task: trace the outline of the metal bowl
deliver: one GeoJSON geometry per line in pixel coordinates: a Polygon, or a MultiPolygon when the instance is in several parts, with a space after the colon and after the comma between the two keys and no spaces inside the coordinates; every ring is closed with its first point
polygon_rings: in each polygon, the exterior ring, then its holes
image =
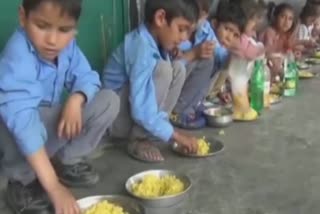
{"type": "Polygon", "coordinates": [[[233,121],[233,113],[231,109],[230,108],[222,107],[220,108],[210,108],[205,110],[204,113],[205,116],[207,121],[207,124],[212,127],[221,128],[229,126],[233,121]]]}
{"type": "Polygon", "coordinates": [[[206,141],[210,143],[210,149],[208,154],[206,155],[190,154],[183,152],[184,151],[180,148],[179,148],[178,144],[174,143],[172,147],[172,150],[178,154],[186,157],[197,158],[205,158],[213,156],[218,154],[224,151],[224,144],[220,141],[212,138],[208,138],[206,141]]]}
{"type": "Polygon", "coordinates": [[[179,174],[172,171],[166,170],[152,170],[148,171],[142,172],[131,177],[127,180],[126,185],[126,189],[129,194],[134,197],[140,200],[143,204],[144,205],[150,207],[159,208],[170,207],[179,203],[184,200],[184,199],[188,194],[191,188],[191,182],[189,178],[185,175],[179,174]],[[141,182],[146,175],[151,175],[149,174],[153,174],[160,177],[168,175],[175,176],[175,177],[183,182],[185,189],[184,191],[178,194],[169,196],[165,196],[149,199],[151,198],[146,198],[138,196],[135,195],[132,190],[132,185],[136,183],[141,182]]]}
{"type": "Polygon", "coordinates": [[[320,59],[318,58],[308,58],[304,61],[309,64],[319,65],[320,63],[320,59]]]}
{"type": "Polygon", "coordinates": [[[310,68],[309,64],[302,62],[300,63],[298,63],[298,68],[303,70],[308,69],[310,68]]]}
{"type": "Polygon", "coordinates": [[[100,196],[92,196],[81,199],[77,201],[77,202],[80,207],[82,213],[83,211],[83,213],[92,206],[100,202],[107,200],[107,201],[123,208],[127,213],[132,214],[145,214],[145,209],[140,205],[132,199],[128,198],[128,197],[112,195],[108,196],[109,195],[102,195],[100,196]]]}

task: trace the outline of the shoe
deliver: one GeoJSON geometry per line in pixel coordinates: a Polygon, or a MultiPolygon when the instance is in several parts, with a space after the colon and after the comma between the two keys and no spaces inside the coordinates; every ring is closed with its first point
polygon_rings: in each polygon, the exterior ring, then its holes
{"type": "Polygon", "coordinates": [[[6,193],[6,198],[8,206],[13,210],[15,214],[50,214],[55,213],[46,193],[43,189],[38,181],[35,181],[28,185],[24,186],[20,182],[16,181],[9,181],[7,186],[6,193]]]}
{"type": "Polygon", "coordinates": [[[63,164],[59,161],[54,161],[53,164],[60,181],[67,186],[72,187],[89,187],[95,185],[99,180],[99,175],[92,167],[92,166],[85,162],[81,162],[71,165],[67,165],[63,164]]]}
{"type": "Polygon", "coordinates": [[[171,114],[170,119],[171,123],[176,127],[178,127],[184,129],[200,129],[205,127],[206,125],[206,120],[204,116],[199,114],[192,115],[182,114],[171,114]]]}

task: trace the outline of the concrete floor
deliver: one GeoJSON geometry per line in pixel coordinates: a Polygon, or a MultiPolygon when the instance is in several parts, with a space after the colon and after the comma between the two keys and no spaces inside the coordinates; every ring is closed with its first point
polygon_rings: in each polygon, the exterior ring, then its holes
{"type": "MultiPolygon", "coordinates": [[[[285,99],[283,103],[266,112],[258,122],[252,123],[236,123],[225,130],[225,136],[218,136],[225,143],[226,149],[224,153],[213,158],[200,160],[177,157],[169,151],[165,152],[166,162],[158,165],[145,164],[130,159],[122,149],[117,148],[109,149],[104,156],[94,162],[102,177],[100,184],[95,188],[89,190],[85,189],[74,190],[77,197],[101,194],[125,194],[124,185],[127,178],[138,172],[149,169],[170,169],[185,173],[192,178],[193,186],[190,196],[181,204],[167,209],[148,209],[146,214],[320,214],[320,127],[319,100],[320,78],[301,82],[298,97],[285,99]]],[[[208,129],[197,133],[200,137],[204,135],[217,137],[219,130],[208,129]]],[[[10,214],[3,202],[0,206],[1,214],[10,214]]]]}

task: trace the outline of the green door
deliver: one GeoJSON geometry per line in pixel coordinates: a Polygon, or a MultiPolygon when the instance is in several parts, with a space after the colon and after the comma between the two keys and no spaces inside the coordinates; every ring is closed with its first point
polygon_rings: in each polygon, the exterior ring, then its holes
{"type": "Polygon", "coordinates": [[[105,63],[107,58],[112,50],[122,41],[125,33],[127,32],[128,28],[127,16],[128,12],[128,5],[127,0],[84,0],[84,5],[83,15],[80,21],[78,40],[80,47],[84,50],[88,57],[93,67],[99,71],[101,71],[105,63]]]}
{"type": "MultiPolygon", "coordinates": [[[[81,19],[80,18],[79,32],[77,36],[78,42],[80,47],[88,58],[94,69],[100,72],[102,69],[107,58],[110,53],[122,40],[129,27],[128,26],[128,0],[83,0],[83,11],[81,19]]],[[[0,7],[2,10],[2,14],[0,18],[0,24],[1,28],[0,35],[0,48],[1,50],[12,33],[16,28],[18,24],[18,7],[22,0],[12,0],[8,1],[0,1],[0,7]]]]}

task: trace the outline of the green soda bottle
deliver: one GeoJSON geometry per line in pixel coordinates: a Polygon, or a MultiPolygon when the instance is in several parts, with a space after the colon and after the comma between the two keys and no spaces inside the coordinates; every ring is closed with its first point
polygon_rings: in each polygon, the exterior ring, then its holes
{"type": "Polygon", "coordinates": [[[256,60],[254,66],[253,73],[250,82],[250,87],[249,91],[250,97],[250,104],[252,108],[260,114],[264,108],[264,94],[265,80],[264,67],[263,60],[256,60]]]}
{"type": "Polygon", "coordinates": [[[290,97],[295,96],[297,91],[298,77],[298,71],[296,66],[295,63],[294,57],[291,51],[289,51],[286,58],[285,68],[284,77],[284,85],[285,83],[284,92],[284,96],[290,97]]]}

